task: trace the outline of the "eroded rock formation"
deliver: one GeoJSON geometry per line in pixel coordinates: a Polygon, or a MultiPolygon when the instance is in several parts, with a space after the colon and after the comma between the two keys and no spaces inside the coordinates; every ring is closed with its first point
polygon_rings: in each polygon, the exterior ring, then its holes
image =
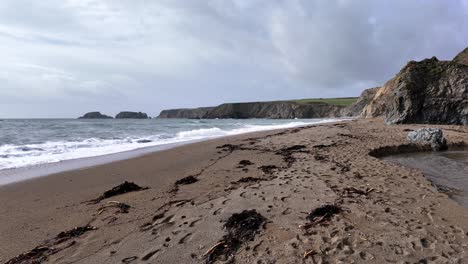
{"type": "Polygon", "coordinates": [[[112,117],[110,116],[105,115],[100,113],[101,112],[89,112],[87,113],[81,117],[78,118],[81,119],[112,119],[112,117]]]}
{"type": "Polygon", "coordinates": [[[322,103],[301,103],[286,101],[283,102],[280,101],[276,102],[263,102],[241,103],[228,103],[220,105],[216,107],[210,107],[190,109],[181,109],[163,110],[158,118],[204,118],[208,119],[221,118],[232,118],[236,119],[259,118],[285,119],[304,118],[313,118],[336,117],[340,116],[340,112],[345,107],[322,103]]]}
{"type": "Polygon", "coordinates": [[[147,114],[146,113],[138,112],[133,112],[126,111],[122,112],[118,113],[115,118],[118,119],[145,119],[149,118],[147,114]]]}
{"type": "Polygon", "coordinates": [[[381,88],[377,90],[373,98],[363,109],[360,117],[368,117],[385,116],[386,122],[390,124],[401,123],[416,123],[449,124],[468,125],[468,65],[464,64],[468,56],[466,49],[451,61],[440,61],[435,57],[418,62],[412,61],[407,64],[394,78],[390,80],[381,88]]]}

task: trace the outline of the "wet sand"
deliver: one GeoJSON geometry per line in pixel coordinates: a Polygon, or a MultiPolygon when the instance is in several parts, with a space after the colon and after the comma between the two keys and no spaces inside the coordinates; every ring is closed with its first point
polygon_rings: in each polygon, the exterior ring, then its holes
{"type": "MultiPolygon", "coordinates": [[[[369,119],[301,128],[255,133],[191,144],[136,158],[85,169],[66,172],[0,187],[0,262],[5,262],[21,253],[32,253],[23,257],[43,257],[52,263],[200,263],[233,259],[237,263],[411,263],[466,263],[468,247],[468,210],[438,191],[420,171],[382,160],[369,154],[415,149],[407,144],[406,136],[409,130],[429,126],[415,125],[385,126],[382,119],[369,119]],[[131,192],[103,199],[98,202],[88,202],[125,181],[130,181],[148,189],[131,192]],[[244,221],[243,216],[254,215],[260,214],[248,226],[249,230],[239,230],[234,224],[244,221]],[[232,234],[249,238],[236,246],[232,239],[232,234]],[[336,206],[339,210],[324,210],[326,204],[336,206]],[[123,211],[121,202],[131,207],[123,211]]],[[[437,126],[443,128],[449,143],[468,142],[468,128],[456,126],[437,126]]]]}

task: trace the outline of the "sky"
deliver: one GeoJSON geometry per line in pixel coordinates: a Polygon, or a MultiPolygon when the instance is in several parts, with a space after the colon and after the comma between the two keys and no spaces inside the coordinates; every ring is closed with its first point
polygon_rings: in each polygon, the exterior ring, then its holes
{"type": "Polygon", "coordinates": [[[468,45],[468,0],[335,0],[89,0],[1,0],[0,8],[0,118],[78,117],[88,111],[99,111],[112,116],[123,110],[147,112],[151,116],[157,116],[162,109],[217,105],[221,103],[294,99],[302,98],[358,96],[362,90],[381,85],[391,78],[409,61],[436,56],[442,60],[449,60],[468,45]]]}

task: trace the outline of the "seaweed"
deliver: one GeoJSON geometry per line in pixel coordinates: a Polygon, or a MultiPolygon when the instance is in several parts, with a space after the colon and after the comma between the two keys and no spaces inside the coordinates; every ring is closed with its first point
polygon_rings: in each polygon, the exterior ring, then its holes
{"type": "Polygon", "coordinates": [[[85,226],[77,227],[68,231],[62,232],[60,233],[54,238],[49,241],[44,242],[42,245],[36,247],[28,252],[19,255],[7,261],[6,264],[21,264],[42,263],[48,260],[48,257],[74,245],[77,242],[73,241],[66,245],[62,244],[67,241],[78,237],[89,231],[97,229],[96,228],[88,225],[85,226]]]}
{"type": "Polygon", "coordinates": [[[365,190],[352,187],[347,187],[342,190],[342,197],[345,198],[354,198],[362,196],[367,196],[375,190],[374,188],[366,188],[365,190]]]}
{"type": "Polygon", "coordinates": [[[220,241],[208,250],[204,255],[206,258],[206,263],[212,263],[222,256],[227,259],[233,255],[241,246],[249,241],[253,240],[258,231],[266,220],[266,218],[254,210],[245,210],[240,213],[235,213],[225,222],[224,227],[227,231],[227,232],[220,241]]]}
{"type": "Polygon", "coordinates": [[[110,190],[106,191],[102,195],[95,199],[90,201],[90,202],[94,203],[98,203],[103,200],[111,197],[123,194],[130,192],[138,191],[148,189],[147,187],[142,187],[132,182],[125,181],[125,182],[115,187],[110,190]]]}
{"type": "Polygon", "coordinates": [[[314,154],[314,159],[318,161],[324,161],[328,160],[328,156],[317,154],[315,156],[314,154]]]}
{"type": "Polygon", "coordinates": [[[342,208],[340,206],[336,205],[324,205],[313,210],[307,217],[308,220],[312,222],[323,222],[327,221],[333,217],[333,216],[342,212],[342,208]]]}
{"type": "Polygon", "coordinates": [[[313,148],[322,149],[336,146],[338,144],[336,143],[333,143],[329,144],[324,144],[314,145],[313,148]]]}
{"type": "Polygon", "coordinates": [[[198,179],[194,176],[189,176],[185,177],[176,181],[175,184],[176,185],[185,185],[192,184],[198,181],[198,179]]]}
{"type": "Polygon", "coordinates": [[[248,183],[252,182],[257,183],[255,182],[265,181],[265,179],[254,177],[244,177],[238,180],[239,181],[232,182],[230,182],[234,184],[239,183],[248,183]]]}
{"type": "Polygon", "coordinates": [[[311,152],[306,149],[307,147],[304,145],[296,145],[289,147],[278,150],[275,154],[283,156],[283,160],[287,163],[289,167],[297,160],[292,155],[295,153],[309,153],[311,152]]]}
{"type": "Polygon", "coordinates": [[[249,160],[242,160],[239,162],[239,166],[237,167],[243,167],[255,164],[253,163],[249,160]]]}
{"type": "Polygon", "coordinates": [[[278,169],[278,167],[274,165],[264,165],[266,166],[261,166],[257,168],[261,170],[265,173],[268,174],[272,174],[273,171],[278,169]]]}
{"type": "Polygon", "coordinates": [[[68,231],[63,232],[59,233],[56,237],[56,239],[59,239],[59,242],[62,242],[69,239],[81,236],[83,234],[91,230],[94,230],[95,228],[88,225],[80,227],[76,227],[68,231]]]}
{"type": "Polygon", "coordinates": [[[307,229],[317,224],[322,224],[328,222],[335,215],[340,214],[343,210],[340,206],[336,205],[332,204],[334,205],[326,205],[319,207],[315,209],[306,217],[310,222],[299,227],[301,227],[307,229]]]}
{"type": "Polygon", "coordinates": [[[221,149],[225,151],[234,152],[232,151],[238,150],[242,148],[242,145],[225,144],[224,145],[216,147],[217,149],[221,149]]]}

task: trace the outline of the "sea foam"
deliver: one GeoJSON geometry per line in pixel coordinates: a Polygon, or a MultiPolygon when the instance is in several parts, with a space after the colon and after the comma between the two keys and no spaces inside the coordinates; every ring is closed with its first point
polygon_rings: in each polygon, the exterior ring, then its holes
{"type": "Polygon", "coordinates": [[[296,127],[329,122],[340,121],[337,119],[320,119],[318,120],[295,120],[291,122],[276,124],[250,124],[245,121],[232,120],[228,126],[223,122],[224,128],[217,126],[198,128],[198,126],[210,124],[209,121],[200,120],[199,122],[192,122],[190,126],[187,126],[185,131],[181,131],[174,133],[169,132],[143,136],[128,137],[111,139],[104,139],[96,137],[88,138],[81,140],[71,140],[47,141],[42,143],[18,145],[12,144],[8,144],[0,145],[0,170],[4,170],[57,162],[76,159],[106,155],[148,147],[187,142],[241,134],[251,132],[296,127]]]}

